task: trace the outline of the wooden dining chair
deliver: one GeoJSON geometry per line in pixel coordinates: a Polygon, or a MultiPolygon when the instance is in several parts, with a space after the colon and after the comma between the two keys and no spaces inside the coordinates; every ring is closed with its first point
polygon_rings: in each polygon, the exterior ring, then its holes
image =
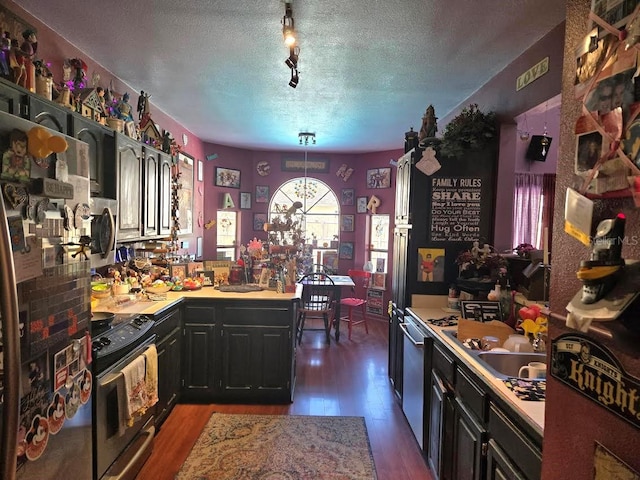
{"type": "Polygon", "coordinates": [[[334,283],[329,276],[323,273],[315,272],[306,275],[298,282],[302,284],[302,293],[300,306],[298,310],[297,329],[297,336],[298,344],[301,343],[303,331],[306,330],[324,331],[326,336],[326,343],[330,344],[330,333],[335,307],[335,287],[334,283]],[[317,319],[323,319],[324,328],[305,328],[305,324],[306,320],[317,319]]]}
{"type": "Polygon", "coordinates": [[[340,303],[341,307],[341,315],[346,310],[346,314],[341,316],[340,321],[344,321],[348,323],[348,339],[351,340],[353,325],[364,324],[366,333],[368,334],[367,315],[366,316],[367,293],[371,277],[371,272],[359,270],[353,270],[349,269],[348,274],[352,279],[355,285],[352,289],[352,295],[341,299],[340,303]]]}

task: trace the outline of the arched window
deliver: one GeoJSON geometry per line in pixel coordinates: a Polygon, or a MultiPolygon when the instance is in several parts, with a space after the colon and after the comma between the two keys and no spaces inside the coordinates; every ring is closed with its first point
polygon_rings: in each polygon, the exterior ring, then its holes
{"type": "Polygon", "coordinates": [[[280,213],[283,207],[290,207],[296,202],[300,202],[303,206],[297,210],[296,215],[302,220],[302,228],[307,244],[313,244],[313,262],[324,264],[324,253],[331,251],[337,251],[337,243],[339,239],[340,225],[340,205],[337,196],[329,186],[320,180],[309,177],[302,177],[289,180],[280,186],[272,196],[269,206],[269,222],[280,213]]]}

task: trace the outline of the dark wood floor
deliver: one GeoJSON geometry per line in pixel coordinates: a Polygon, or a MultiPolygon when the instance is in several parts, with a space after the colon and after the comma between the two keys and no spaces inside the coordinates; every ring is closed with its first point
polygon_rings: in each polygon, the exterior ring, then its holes
{"type": "Polygon", "coordinates": [[[345,416],[361,416],[365,417],[377,472],[379,480],[433,480],[391,387],[387,373],[388,325],[386,321],[369,321],[369,334],[365,335],[363,325],[354,327],[352,341],[347,340],[346,325],[339,344],[333,341],[329,346],[324,343],[324,334],[320,332],[305,332],[297,354],[297,382],[293,404],[283,405],[229,405],[223,404],[195,405],[181,404],[176,406],[160,430],[155,440],[154,450],[136,480],[154,480],[173,479],[188,454],[199,434],[213,412],[271,414],[345,416]]]}

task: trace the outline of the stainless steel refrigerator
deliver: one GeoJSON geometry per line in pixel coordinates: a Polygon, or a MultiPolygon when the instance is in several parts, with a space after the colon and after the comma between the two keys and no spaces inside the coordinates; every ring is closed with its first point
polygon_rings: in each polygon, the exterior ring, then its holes
{"type": "Polygon", "coordinates": [[[0,479],[9,480],[77,478],[90,480],[93,475],[92,444],[92,401],[91,344],[88,332],[90,320],[90,261],[84,256],[82,236],[90,235],[88,154],[87,145],[23,119],[0,112],[0,147],[2,155],[0,217],[0,310],[2,317],[0,336],[0,408],[1,412],[0,479]],[[67,146],[64,152],[48,154],[52,150],[61,150],[61,138],[67,146]],[[41,156],[29,155],[36,147],[41,156]]]}

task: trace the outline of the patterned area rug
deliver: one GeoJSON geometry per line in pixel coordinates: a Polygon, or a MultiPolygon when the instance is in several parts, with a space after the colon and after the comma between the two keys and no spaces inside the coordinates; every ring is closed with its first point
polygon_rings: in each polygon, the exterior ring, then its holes
{"type": "Polygon", "coordinates": [[[372,480],[377,478],[364,418],[359,417],[258,415],[222,414],[214,412],[177,475],[175,480],[253,480],[257,479],[274,480],[329,479],[334,480],[372,480]]]}

